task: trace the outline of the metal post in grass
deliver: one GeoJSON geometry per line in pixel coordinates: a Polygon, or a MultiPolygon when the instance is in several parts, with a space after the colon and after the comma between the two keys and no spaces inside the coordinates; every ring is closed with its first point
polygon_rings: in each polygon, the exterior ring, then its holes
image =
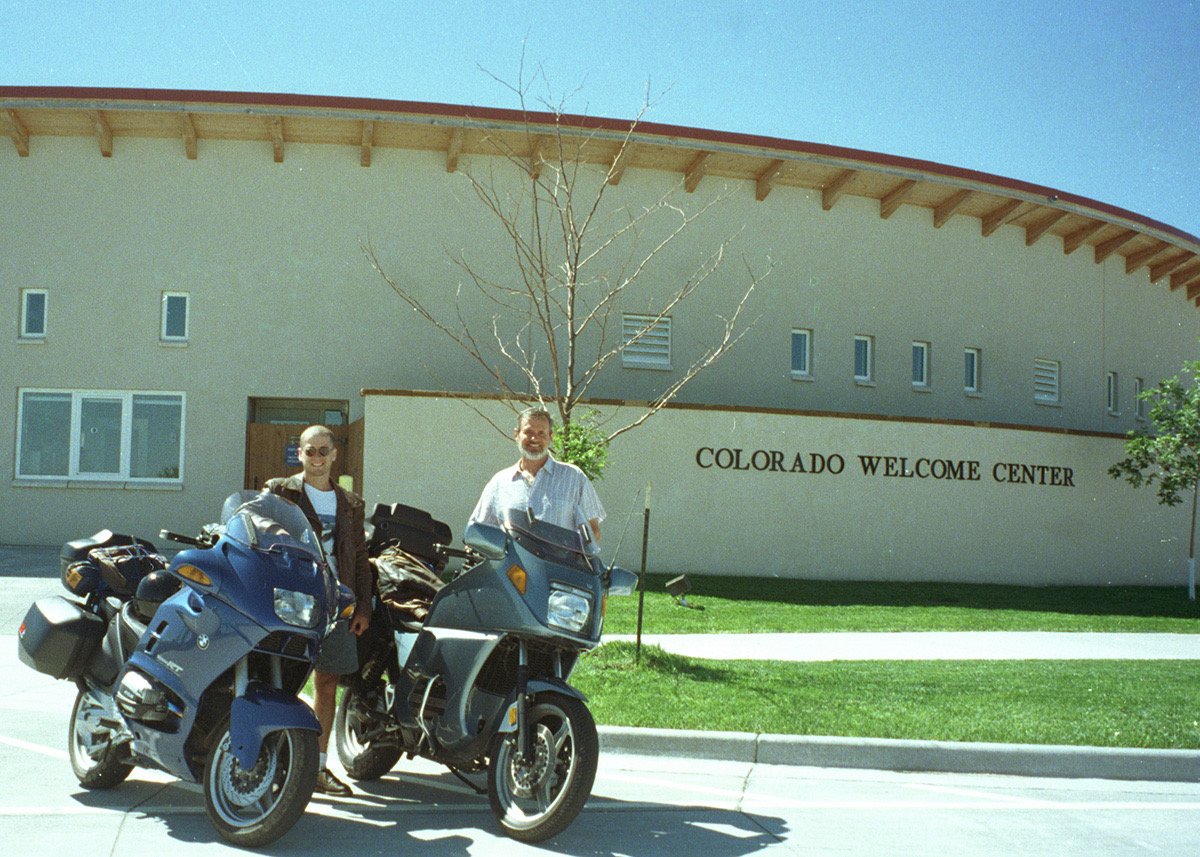
{"type": "Polygon", "coordinates": [[[652,483],[647,483],[644,513],[643,536],[641,563],[641,568],[639,576],[639,596],[637,620],[637,628],[635,650],[635,665],[640,664],[640,652],[643,622],[644,600],[644,595],[646,588],[646,563],[649,525],[650,517],[650,498],[652,483]]]}

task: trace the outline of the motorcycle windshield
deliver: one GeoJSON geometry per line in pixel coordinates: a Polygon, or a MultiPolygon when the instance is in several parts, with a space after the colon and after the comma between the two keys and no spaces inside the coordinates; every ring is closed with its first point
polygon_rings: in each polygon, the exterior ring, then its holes
{"type": "Polygon", "coordinates": [[[322,547],[306,516],[298,506],[275,494],[242,492],[229,497],[222,511],[222,521],[226,537],[257,550],[288,549],[297,550],[310,555],[320,563],[323,559],[322,547]]]}
{"type": "Polygon", "coordinates": [[[582,530],[571,530],[534,518],[529,510],[509,509],[502,513],[502,526],[520,547],[539,558],[552,563],[592,573],[597,572],[591,558],[594,551],[591,541],[585,540],[582,530]]]}

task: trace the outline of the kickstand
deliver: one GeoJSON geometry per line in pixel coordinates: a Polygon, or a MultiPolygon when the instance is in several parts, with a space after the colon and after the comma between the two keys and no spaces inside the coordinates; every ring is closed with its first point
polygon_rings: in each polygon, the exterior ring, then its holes
{"type": "Polygon", "coordinates": [[[456,768],[450,767],[449,771],[474,791],[476,794],[481,795],[487,794],[487,790],[468,779],[469,778],[456,768]]]}

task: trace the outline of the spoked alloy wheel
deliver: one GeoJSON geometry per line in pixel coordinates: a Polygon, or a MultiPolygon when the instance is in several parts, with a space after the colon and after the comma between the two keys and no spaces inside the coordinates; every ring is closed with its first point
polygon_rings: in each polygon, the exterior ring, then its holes
{"type": "Polygon", "coordinates": [[[70,760],[74,773],[82,786],[89,789],[106,789],[115,787],[128,777],[134,767],[124,749],[116,747],[112,743],[117,733],[113,730],[112,715],[94,689],[78,693],[71,715],[68,734],[68,747],[70,760]]]}
{"type": "Polygon", "coordinates": [[[227,728],[211,753],[205,769],[204,792],[208,816],[222,837],[234,845],[245,847],[256,847],[272,842],[288,831],[304,812],[315,787],[318,770],[318,736],[315,731],[303,729],[285,729],[266,735],[254,768],[244,770],[230,748],[230,736],[227,728]]]}
{"type": "MultiPolygon", "coordinates": [[[[343,687],[336,711],[333,729],[333,736],[340,761],[350,777],[360,781],[378,779],[393,768],[403,754],[399,744],[372,741],[368,736],[378,731],[379,724],[386,714],[372,706],[355,686],[343,687]]],[[[377,693],[374,698],[379,700],[383,697],[377,693]]]]}
{"type": "Polygon", "coordinates": [[[598,761],[598,738],[593,718],[582,700],[555,693],[538,695],[529,710],[530,745],[527,759],[520,759],[515,733],[498,735],[494,743],[488,773],[489,802],[493,813],[509,837],[526,842],[539,842],[556,835],[572,823],[590,796],[598,761]]]}

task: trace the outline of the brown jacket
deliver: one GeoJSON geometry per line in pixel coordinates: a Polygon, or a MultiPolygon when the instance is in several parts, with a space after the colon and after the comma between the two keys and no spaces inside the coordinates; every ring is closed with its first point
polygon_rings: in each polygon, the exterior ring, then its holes
{"type": "MultiPolygon", "coordinates": [[[[334,553],[337,564],[339,579],[355,593],[357,610],[370,611],[372,594],[372,574],[368,559],[364,526],[364,503],[361,498],[333,483],[336,500],[336,518],[334,532],[334,553]]],[[[321,528],[320,521],[304,489],[303,475],[299,474],[289,477],[270,479],[264,489],[298,505],[319,534],[321,528]]]]}

